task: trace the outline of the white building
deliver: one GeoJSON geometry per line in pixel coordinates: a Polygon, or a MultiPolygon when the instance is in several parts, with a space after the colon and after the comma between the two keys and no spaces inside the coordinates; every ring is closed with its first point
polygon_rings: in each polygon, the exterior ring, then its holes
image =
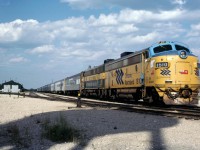
{"type": "Polygon", "coordinates": [[[13,81],[12,79],[11,81],[3,83],[0,88],[2,89],[0,90],[4,93],[16,93],[20,92],[24,89],[22,85],[18,83],[13,81]]]}

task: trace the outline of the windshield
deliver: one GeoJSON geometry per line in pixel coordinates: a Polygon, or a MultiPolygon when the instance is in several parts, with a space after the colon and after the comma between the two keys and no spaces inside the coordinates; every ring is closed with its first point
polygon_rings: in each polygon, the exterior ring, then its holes
{"type": "Polygon", "coordinates": [[[166,51],[168,51],[172,50],[172,46],[168,44],[169,45],[159,45],[159,46],[154,48],[154,53],[158,53],[166,51]]]}
{"type": "Polygon", "coordinates": [[[180,51],[178,50],[184,50],[188,52],[189,53],[190,52],[189,49],[183,46],[179,45],[175,45],[176,50],[180,51]]]}

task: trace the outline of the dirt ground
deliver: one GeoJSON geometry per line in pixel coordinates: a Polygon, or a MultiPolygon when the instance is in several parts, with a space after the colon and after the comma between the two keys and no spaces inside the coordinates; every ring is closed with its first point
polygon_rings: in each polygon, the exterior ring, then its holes
{"type": "Polygon", "coordinates": [[[57,101],[50,101],[42,99],[30,98],[25,97],[25,98],[12,95],[4,95],[0,94],[0,150],[17,149],[23,149],[38,150],[42,149],[59,150],[123,150],[127,149],[131,150],[136,149],[141,150],[156,149],[169,150],[173,149],[178,150],[198,150],[200,146],[200,120],[191,120],[169,117],[140,114],[132,112],[128,112],[103,108],[89,108],[91,107],[76,108],[76,104],[57,101]],[[57,143],[52,142],[46,139],[41,136],[42,124],[47,118],[55,122],[61,114],[72,126],[80,131],[82,137],[80,141],[57,143]],[[19,129],[19,134],[12,136],[13,129],[19,129]],[[17,139],[18,142],[12,142],[17,139]]]}

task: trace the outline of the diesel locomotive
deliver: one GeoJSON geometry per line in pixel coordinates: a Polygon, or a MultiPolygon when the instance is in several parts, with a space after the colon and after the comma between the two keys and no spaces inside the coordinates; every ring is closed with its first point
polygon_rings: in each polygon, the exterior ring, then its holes
{"type": "MultiPolygon", "coordinates": [[[[200,85],[200,67],[198,61],[198,57],[194,55],[186,45],[178,42],[164,41],[156,43],[145,49],[133,52],[126,52],[122,53],[120,58],[116,59],[108,59],[104,61],[104,63],[94,68],[81,72],[77,75],[63,79],[62,89],[63,93],[78,92],[86,96],[95,95],[101,98],[117,98],[126,96],[127,97],[131,97],[136,101],[143,99],[144,102],[152,103],[158,103],[163,102],[168,105],[194,105],[198,104],[198,96],[200,85]],[[73,84],[66,86],[69,79],[72,81],[74,77],[76,81],[72,82],[73,84]],[[69,87],[71,86],[76,86],[76,88],[69,87]]],[[[38,91],[54,92],[56,91],[49,91],[48,86],[52,86],[52,85],[47,85],[38,89],[38,91]]],[[[53,86],[58,85],[55,82],[53,86]]]]}

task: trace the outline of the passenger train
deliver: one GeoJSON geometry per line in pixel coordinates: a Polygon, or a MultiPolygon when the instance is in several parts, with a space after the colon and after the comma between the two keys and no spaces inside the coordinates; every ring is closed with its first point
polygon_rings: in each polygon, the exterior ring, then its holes
{"type": "Polygon", "coordinates": [[[75,95],[80,92],[84,96],[95,95],[101,98],[115,98],[127,96],[127,97],[131,97],[136,101],[143,99],[144,102],[153,103],[158,103],[163,102],[167,105],[194,105],[198,104],[198,96],[200,85],[200,65],[197,58],[186,45],[178,42],[163,41],[154,44],[146,49],[134,52],[126,52],[122,53],[120,58],[116,59],[110,59],[104,60],[104,63],[94,68],[89,69],[72,76],[53,83],[49,84],[37,89],[39,92],[50,92],[68,94],[73,94],[75,95]]]}

